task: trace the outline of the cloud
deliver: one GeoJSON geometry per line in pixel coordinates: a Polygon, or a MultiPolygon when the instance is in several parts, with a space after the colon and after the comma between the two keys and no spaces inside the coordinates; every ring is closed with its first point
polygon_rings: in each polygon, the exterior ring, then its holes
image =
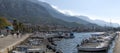
{"type": "Polygon", "coordinates": [[[45,0],[37,0],[39,1],[46,2],[45,0]]]}
{"type": "Polygon", "coordinates": [[[78,15],[80,13],[76,13],[70,10],[66,9],[62,10],[64,9],[61,9],[54,5],[51,5],[53,8],[62,13],[68,15],[75,16],[73,15],[78,15]]]}
{"type": "MultiPolygon", "coordinates": [[[[53,8],[62,13],[67,15],[74,16],[80,16],[81,15],[86,16],[93,20],[97,20],[95,19],[102,20],[108,22],[110,22],[110,18],[107,18],[102,16],[92,15],[84,13],[77,13],[67,9],[61,9],[54,5],[51,5],[53,8]]],[[[117,21],[117,17],[116,19],[112,19],[112,23],[116,23],[120,24],[119,21],[118,19],[117,21]]]]}
{"type": "Polygon", "coordinates": [[[103,16],[99,16],[91,15],[84,15],[87,16],[91,19],[94,20],[102,20],[106,22],[110,22],[111,20],[112,23],[116,23],[120,24],[119,20],[120,21],[118,18],[120,17],[114,17],[114,19],[112,18],[107,18],[103,16]]]}

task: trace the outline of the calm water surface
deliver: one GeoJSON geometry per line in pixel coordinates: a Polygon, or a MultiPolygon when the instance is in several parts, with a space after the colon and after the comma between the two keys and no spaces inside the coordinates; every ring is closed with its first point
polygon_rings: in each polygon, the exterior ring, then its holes
{"type": "MultiPolygon", "coordinates": [[[[82,40],[87,38],[91,36],[90,34],[94,34],[99,32],[96,32],[92,33],[77,33],[73,34],[75,35],[75,38],[73,39],[63,39],[60,41],[55,42],[57,43],[57,48],[58,48],[64,52],[62,53],[78,53],[77,50],[76,45],[77,47],[77,43],[78,45],[82,40]]],[[[103,52],[105,51],[101,52],[78,52],[81,53],[113,53],[113,49],[115,44],[116,43],[111,44],[111,46],[109,50],[107,51],[109,52],[103,52]]]]}

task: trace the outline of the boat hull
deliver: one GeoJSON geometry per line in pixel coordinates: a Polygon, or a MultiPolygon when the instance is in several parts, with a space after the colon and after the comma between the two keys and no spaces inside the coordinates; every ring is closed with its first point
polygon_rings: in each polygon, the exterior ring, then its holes
{"type": "Polygon", "coordinates": [[[102,47],[104,48],[78,48],[78,51],[82,51],[91,52],[96,52],[103,51],[107,51],[109,49],[106,47],[102,47]]]}

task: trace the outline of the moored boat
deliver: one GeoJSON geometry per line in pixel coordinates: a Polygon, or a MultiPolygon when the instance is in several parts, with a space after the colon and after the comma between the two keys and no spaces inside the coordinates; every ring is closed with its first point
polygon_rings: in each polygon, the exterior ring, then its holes
{"type": "Polygon", "coordinates": [[[107,51],[109,44],[108,46],[108,42],[98,41],[97,42],[93,41],[94,42],[84,43],[80,44],[82,45],[77,46],[78,51],[107,51]]]}
{"type": "Polygon", "coordinates": [[[110,44],[115,37],[116,36],[114,32],[113,34],[99,34],[101,35],[97,34],[98,35],[93,35],[89,38],[84,40],[79,44],[77,46],[78,51],[88,51],[92,52],[90,51],[94,52],[103,51],[107,51],[109,47],[110,44]]]}
{"type": "Polygon", "coordinates": [[[75,38],[74,33],[70,32],[72,33],[65,33],[61,36],[64,38],[68,38],[66,39],[71,38],[75,38]]]}

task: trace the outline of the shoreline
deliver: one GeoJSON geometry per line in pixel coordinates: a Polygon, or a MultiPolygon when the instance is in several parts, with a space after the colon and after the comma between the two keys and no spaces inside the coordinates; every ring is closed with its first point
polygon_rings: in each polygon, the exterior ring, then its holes
{"type": "Polygon", "coordinates": [[[118,36],[115,41],[115,47],[113,49],[113,53],[120,53],[120,34],[119,32],[118,36]]]}

